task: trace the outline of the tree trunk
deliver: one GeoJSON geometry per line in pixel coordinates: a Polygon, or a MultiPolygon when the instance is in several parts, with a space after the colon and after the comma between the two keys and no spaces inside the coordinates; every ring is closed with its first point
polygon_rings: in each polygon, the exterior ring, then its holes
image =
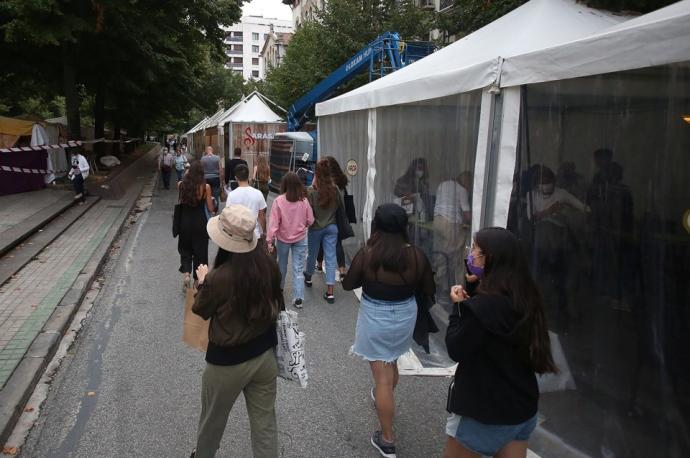
{"type": "MultiPolygon", "coordinates": [[[[102,79],[99,79],[97,84],[94,109],[94,135],[95,139],[104,138],[105,134],[105,86],[102,79]]],[[[97,157],[102,157],[105,153],[105,142],[98,142],[94,144],[94,151],[97,157]]]]}
{"type": "Polygon", "coordinates": [[[74,54],[70,45],[64,44],[62,49],[63,55],[63,84],[66,108],[66,114],[70,139],[81,139],[80,111],[80,98],[76,86],[76,72],[74,54]]]}

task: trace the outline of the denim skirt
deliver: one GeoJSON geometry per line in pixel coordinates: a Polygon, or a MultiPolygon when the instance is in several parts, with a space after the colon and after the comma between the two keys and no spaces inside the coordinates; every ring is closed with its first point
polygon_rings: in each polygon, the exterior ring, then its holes
{"type": "Polygon", "coordinates": [[[411,348],[412,340],[417,314],[417,304],[414,296],[401,301],[386,301],[373,299],[363,294],[359,310],[356,328],[355,342],[351,349],[352,353],[368,361],[382,361],[390,363],[394,362],[411,348]]]}

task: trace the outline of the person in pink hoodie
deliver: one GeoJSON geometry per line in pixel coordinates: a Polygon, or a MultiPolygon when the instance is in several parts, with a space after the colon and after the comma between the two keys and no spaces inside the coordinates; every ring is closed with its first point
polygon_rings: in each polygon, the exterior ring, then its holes
{"type": "Polygon", "coordinates": [[[271,208],[269,219],[269,227],[266,239],[270,253],[277,248],[278,262],[281,274],[281,289],[284,289],[289,252],[292,251],[293,293],[293,305],[297,308],[302,308],[304,299],[304,270],[307,253],[307,230],[314,222],[313,210],[306,197],[306,190],[297,174],[290,172],[283,177],[281,184],[281,195],[275,199],[271,208]],[[273,244],[275,238],[275,248],[273,244]]]}

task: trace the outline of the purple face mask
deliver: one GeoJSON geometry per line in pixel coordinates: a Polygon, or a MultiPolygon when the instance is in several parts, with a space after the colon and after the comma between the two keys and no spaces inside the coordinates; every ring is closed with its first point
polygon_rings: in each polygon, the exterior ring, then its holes
{"type": "Polygon", "coordinates": [[[472,275],[474,275],[478,277],[478,278],[482,278],[484,273],[484,269],[483,267],[479,267],[474,265],[474,256],[470,253],[467,258],[466,262],[468,269],[472,275]]]}

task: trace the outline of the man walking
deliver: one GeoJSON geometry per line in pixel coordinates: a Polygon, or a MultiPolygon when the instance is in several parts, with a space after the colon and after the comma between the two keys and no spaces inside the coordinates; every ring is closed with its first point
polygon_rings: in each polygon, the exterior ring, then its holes
{"type": "Polygon", "coordinates": [[[242,150],[239,147],[234,149],[234,157],[230,160],[226,160],[225,173],[225,182],[226,186],[229,184],[231,190],[237,189],[238,185],[235,173],[235,169],[238,165],[242,164],[248,166],[247,162],[243,159],[241,157],[242,150]]]}
{"type": "Polygon", "coordinates": [[[159,161],[159,168],[165,189],[167,190],[170,189],[170,180],[174,159],[172,155],[167,148],[163,148],[163,151],[159,161]]]}
{"type": "MultiPolygon", "coordinates": [[[[234,170],[236,179],[238,183],[238,187],[229,193],[226,205],[237,204],[242,205],[251,210],[253,214],[258,217],[255,229],[255,234],[258,239],[266,235],[266,211],[267,205],[262,193],[257,189],[250,186],[249,181],[249,170],[246,164],[238,164],[234,170]]],[[[266,246],[265,241],[262,246],[266,246]]]]}
{"type": "Polygon", "coordinates": [[[213,146],[207,146],[205,150],[205,155],[200,159],[204,170],[204,176],[205,180],[211,187],[213,196],[216,200],[216,202],[220,202],[220,158],[214,154],[213,146]]]}

